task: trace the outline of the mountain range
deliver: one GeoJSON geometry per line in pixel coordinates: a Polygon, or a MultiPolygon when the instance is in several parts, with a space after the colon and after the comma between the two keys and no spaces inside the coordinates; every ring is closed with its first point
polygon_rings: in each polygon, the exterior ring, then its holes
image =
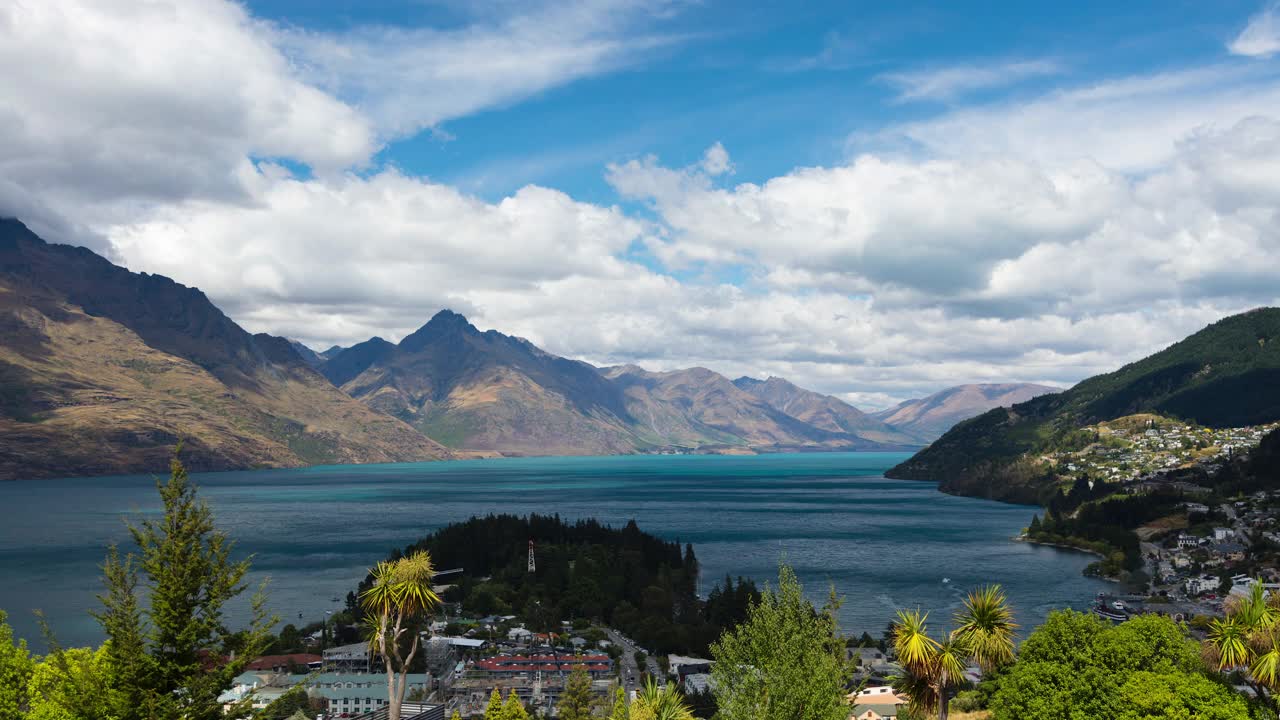
{"type": "Polygon", "coordinates": [[[438,459],[454,454],[402,422],[345,395],[305,362],[284,338],[246,332],[214,306],[203,293],[160,276],[130,272],[83,248],[47,244],[17,221],[0,219],[0,478],[112,474],[162,470],[175,443],[185,440],[184,458],[193,469],[203,470],[438,459]]]}
{"type": "Polygon", "coordinates": [[[654,373],[632,365],[600,368],[545,352],[525,339],[477,329],[461,315],[445,310],[396,344],[380,338],[318,352],[296,341],[244,331],[198,291],[161,276],[130,272],[83,248],[47,244],[15,219],[0,219],[0,479],[150,472],[162,467],[176,442],[184,440],[184,458],[194,470],[301,466],[311,464],[413,461],[490,454],[518,455],[914,449],[930,441],[946,421],[938,407],[959,416],[1041,388],[1015,385],[997,394],[960,387],[949,391],[969,404],[929,403],[903,423],[861,411],[838,398],[803,389],[781,378],[731,380],[704,367],[654,373]]]}
{"type": "Polygon", "coordinates": [[[936,439],[960,421],[980,414],[992,408],[1010,406],[1042,395],[1059,392],[1062,388],[1026,383],[1000,383],[996,384],[970,384],[949,388],[920,399],[908,400],[894,407],[875,413],[871,416],[899,430],[921,438],[936,439]]]}
{"type": "Polygon", "coordinates": [[[1063,392],[1044,395],[1007,407],[999,407],[957,424],[929,446],[887,473],[889,477],[938,481],[945,492],[1024,502],[1042,502],[1058,488],[1039,456],[1041,452],[1068,447],[1077,440],[1072,433],[1088,425],[1140,413],[1154,413],[1212,427],[1235,427],[1280,421],[1280,308],[1262,308],[1225,318],[1159,352],[1107,374],[1092,377],[1063,392]]]}

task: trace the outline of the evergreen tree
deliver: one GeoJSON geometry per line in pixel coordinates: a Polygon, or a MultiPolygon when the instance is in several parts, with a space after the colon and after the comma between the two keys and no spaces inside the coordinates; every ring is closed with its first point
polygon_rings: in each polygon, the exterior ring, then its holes
{"type": "Polygon", "coordinates": [[[492,692],[484,716],[484,720],[504,720],[503,703],[499,689],[495,687],[492,692]]]}
{"type": "Polygon", "coordinates": [[[745,622],[728,632],[713,646],[715,691],[720,717],[726,720],[845,720],[850,712],[844,700],[851,668],[845,657],[845,642],[837,633],[836,613],[840,604],[834,594],[823,608],[817,609],[804,597],[802,588],[792,569],[784,565],[779,569],[779,585],[776,591],[766,590],[760,601],[752,606],[745,622]]]}
{"type": "Polygon", "coordinates": [[[14,643],[12,630],[6,621],[7,615],[4,611],[0,611],[0,720],[18,720],[22,717],[27,701],[27,688],[34,666],[24,641],[20,640],[14,643]]]}
{"type": "Polygon", "coordinates": [[[510,693],[501,711],[502,720],[529,720],[529,715],[513,689],[510,693]]]}
{"type": "Polygon", "coordinates": [[[1033,535],[1038,534],[1041,530],[1041,523],[1038,514],[1034,514],[1033,518],[1028,527],[1028,534],[1033,535]]]}
{"type": "Polygon", "coordinates": [[[562,720],[588,720],[592,719],[593,699],[591,689],[591,680],[584,666],[580,665],[573,670],[568,679],[558,707],[558,717],[562,720]]]}
{"type": "Polygon", "coordinates": [[[245,666],[268,646],[274,618],[267,618],[262,591],[253,596],[250,630],[234,634],[227,629],[223,615],[224,604],[245,590],[244,578],[249,568],[249,560],[233,561],[234,542],[214,527],[212,512],[198,495],[177,455],[181,446],[172,458],[170,480],[157,484],[165,510],[161,519],[128,526],[139,554],[122,557],[112,547],[103,566],[105,593],[100,596],[104,609],[96,615],[106,631],[113,677],[113,695],[121,699],[116,710],[122,720],[147,719],[220,720],[224,710],[218,698],[245,666]],[[141,584],[150,604],[141,610],[135,595],[141,584]],[[234,658],[223,655],[234,650],[234,658]]]}

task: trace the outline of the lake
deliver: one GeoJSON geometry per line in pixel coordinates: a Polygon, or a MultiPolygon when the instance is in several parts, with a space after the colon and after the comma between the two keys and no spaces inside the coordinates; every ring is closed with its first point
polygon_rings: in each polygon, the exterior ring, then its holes
{"type": "MultiPolygon", "coordinates": [[[[882,472],[908,456],[900,453],[816,453],[749,456],[639,456],[499,459],[214,473],[195,476],[219,523],[254,560],[252,580],[271,577],[271,606],[284,620],[319,619],[386,553],[450,522],[488,513],[558,513],[565,518],[594,517],[618,526],[634,518],[643,531],[693,544],[704,569],[703,592],[726,573],[764,580],[775,578],[779,558],[792,563],[811,597],[821,601],[830,583],[846,598],[840,619],[845,632],[879,635],[898,607],[922,607],[943,618],[958,606],[964,590],[986,582],[1004,583],[1023,625],[1039,623],[1051,608],[1086,607],[1107,584],[1080,575],[1090,555],[1010,541],[1038,509],[942,494],[932,483],[884,479],[882,472]]],[[[42,609],[64,646],[98,642],[102,634],[87,612],[96,607],[100,564],[106,545],[129,541],[122,518],[158,514],[159,502],[152,476],[0,483],[5,522],[0,525],[0,608],[8,611],[15,630],[35,647],[43,647],[31,610],[42,609]]]]}

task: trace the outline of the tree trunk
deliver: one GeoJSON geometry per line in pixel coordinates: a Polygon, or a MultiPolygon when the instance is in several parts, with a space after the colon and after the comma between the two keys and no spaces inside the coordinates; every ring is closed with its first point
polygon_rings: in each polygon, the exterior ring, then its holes
{"type": "Polygon", "coordinates": [[[948,699],[945,686],[939,688],[938,693],[938,708],[939,720],[947,720],[949,713],[949,697],[948,699]]]}

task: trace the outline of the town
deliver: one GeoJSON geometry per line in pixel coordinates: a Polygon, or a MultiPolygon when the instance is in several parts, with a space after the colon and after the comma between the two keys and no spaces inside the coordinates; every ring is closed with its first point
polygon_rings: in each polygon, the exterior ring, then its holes
{"type": "MultiPolygon", "coordinates": [[[[462,718],[482,718],[494,692],[504,698],[514,696],[534,716],[555,717],[570,675],[579,668],[587,673],[596,703],[606,705],[620,686],[630,697],[650,677],[661,687],[675,685],[694,710],[714,710],[710,659],[671,654],[654,656],[615,629],[564,620],[558,633],[532,632],[513,615],[438,620],[422,633],[424,656],[418,672],[406,675],[409,691],[403,718],[417,720],[444,720],[456,711],[462,718]],[[465,627],[463,635],[442,634],[465,627]]],[[[255,711],[264,710],[292,691],[301,690],[307,699],[306,718],[356,718],[379,720],[386,713],[386,677],[381,660],[366,641],[323,648],[324,633],[317,632],[304,639],[311,651],[261,656],[252,661],[220,700],[228,710],[246,700],[255,711]]],[[[851,641],[845,656],[856,669],[847,699],[851,719],[884,720],[897,717],[910,698],[892,689],[891,678],[903,672],[883,640],[875,641],[864,635],[861,641],[851,641]]],[[[983,672],[975,664],[965,671],[969,682],[979,682],[983,672]]]]}

